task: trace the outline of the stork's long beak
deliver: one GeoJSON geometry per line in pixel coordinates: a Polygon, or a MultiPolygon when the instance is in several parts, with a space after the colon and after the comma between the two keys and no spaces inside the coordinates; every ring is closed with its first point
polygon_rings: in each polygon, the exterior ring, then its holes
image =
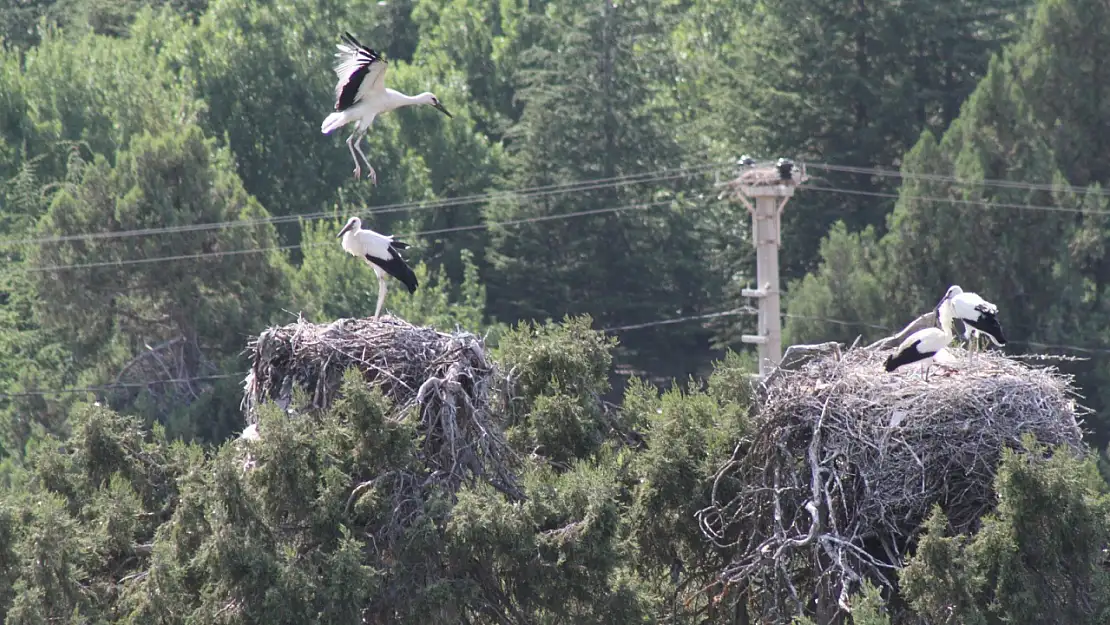
{"type": "Polygon", "coordinates": [[[345,225],[343,229],[338,233],[336,238],[341,238],[345,233],[351,229],[352,225],[350,222],[345,225]]]}
{"type": "Polygon", "coordinates": [[[938,323],[940,320],[940,309],[950,297],[946,294],[936,305],[934,308],[934,313],[935,319],[938,323]]]}
{"type": "Polygon", "coordinates": [[[454,117],[441,103],[437,102],[432,105],[433,107],[449,117],[449,118],[454,117]]]}

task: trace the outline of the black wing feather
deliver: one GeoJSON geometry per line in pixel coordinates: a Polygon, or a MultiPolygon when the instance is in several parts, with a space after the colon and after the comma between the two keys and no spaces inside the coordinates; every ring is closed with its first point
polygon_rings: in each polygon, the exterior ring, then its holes
{"type": "Polygon", "coordinates": [[[418,288],[418,281],[414,271],[410,268],[400,255],[396,249],[391,246],[390,249],[391,255],[391,259],[383,259],[367,254],[366,259],[381,268],[387,273],[405,284],[411,294],[418,288]]]}
{"type": "Polygon", "coordinates": [[[343,41],[368,56],[369,60],[364,62],[354,71],[349,75],[336,100],[335,111],[344,111],[355,103],[363,81],[369,72],[370,68],[374,63],[385,62],[381,55],[376,51],[362,44],[349,32],[345,31],[342,36],[343,41]]]}
{"type": "Polygon", "coordinates": [[[341,111],[345,110],[354,104],[363,80],[369,72],[370,64],[364,64],[353,72],[345,83],[335,104],[335,111],[341,111]]]}
{"type": "Polygon", "coordinates": [[[921,361],[933,356],[935,352],[921,353],[918,349],[921,341],[919,340],[910,345],[904,350],[892,356],[888,356],[884,364],[885,370],[889,372],[893,371],[902,366],[921,361]]]}

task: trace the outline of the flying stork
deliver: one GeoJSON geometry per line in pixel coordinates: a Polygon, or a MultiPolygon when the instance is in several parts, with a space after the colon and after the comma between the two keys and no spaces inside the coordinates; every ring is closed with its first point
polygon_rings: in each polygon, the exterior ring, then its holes
{"type": "Polygon", "coordinates": [[[411,294],[418,288],[418,280],[412,269],[406,264],[399,251],[409,248],[408,244],[395,240],[392,235],[383,235],[373,231],[361,229],[361,220],[357,217],[351,217],[336,238],[342,238],[342,248],[351,255],[362,258],[373,267],[379,283],[379,293],[374,318],[379,318],[387,290],[386,274],[393,276],[405,284],[411,294]]]}
{"type": "Polygon", "coordinates": [[[929,359],[925,372],[925,380],[928,381],[928,372],[937,355],[947,346],[951,338],[951,334],[945,330],[933,327],[919,330],[908,336],[899,346],[896,352],[887,358],[884,365],[886,371],[891,372],[902,366],[929,359]]]}
{"type": "Polygon", "coordinates": [[[337,62],[333,69],[338,78],[335,90],[336,100],[333,112],[324,119],[321,126],[322,133],[327,134],[354,121],[355,129],[346,141],[355,165],[354,174],[355,180],[361,178],[361,166],[358,156],[366,163],[370,180],[376,185],[376,172],[361,149],[359,144],[371,126],[377,115],[402,107],[416,105],[429,105],[448,116],[453,117],[434,94],[427,91],[415,96],[409,96],[384,86],[387,63],[385,59],[374,50],[363,45],[348,32],[343,35],[344,44],[337,44],[337,62]]]}
{"type": "Polygon", "coordinates": [[[962,321],[965,327],[964,338],[971,343],[972,334],[984,334],[997,346],[1004,346],[1006,341],[1002,328],[997,318],[998,308],[975,293],[965,292],[957,285],[951,285],[936,308],[937,316],[943,329],[950,332],[956,319],[962,321]]]}

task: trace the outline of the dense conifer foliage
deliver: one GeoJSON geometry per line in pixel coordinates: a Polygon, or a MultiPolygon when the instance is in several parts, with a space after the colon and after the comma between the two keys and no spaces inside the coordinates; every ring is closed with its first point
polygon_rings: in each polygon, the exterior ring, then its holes
{"type": "Polygon", "coordinates": [[[1064,355],[1084,360],[1020,361],[1074,373],[1079,402],[1093,410],[1084,423],[1087,456],[1015,438],[997,463],[976,470],[993,476],[993,499],[969,525],[940,504],[906,540],[908,558],[882,579],[854,579],[845,605],[829,604],[818,564],[795,558],[782,578],[811,581],[768,602],[812,623],[1104,623],[1110,616],[1110,457],[1110,322],[1108,224],[1110,65],[1104,61],[1110,6],[1096,0],[814,0],[264,0],[0,0],[0,620],[6,623],[425,623],[506,624],[757,623],[779,618],[749,598],[768,595],[722,576],[739,554],[707,539],[698,511],[775,481],[771,474],[745,484],[721,471],[751,440],[766,440],[766,397],[751,381],[754,349],[738,340],[755,327],[741,290],[756,287],[749,213],[719,194],[742,154],[805,163],[808,176],[782,215],[785,344],[880,339],[932,307],[951,283],[998,303],[1011,355],[1064,355]],[[391,289],[385,311],[418,326],[473,333],[499,376],[491,417],[509,449],[522,497],[515,498],[479,479],[446,486],[427,459],[418,419],[349,370],[334,405],[309,419],[264,406],[257,440],[240,439],[247,341],[270,326],[370,316],[378,293],[372,271],[341,249],[334,235],[356,213],[367,227],[405,239],[420,289],[391,289]],[[380,175],[377,185],[351,179],[345,136],[318,132],[334,101],[333,46],[345,29],[387,55],[390,86],[409,93],[435,92],[455,117],[416,107],[380,116],[362,145],[380,175]]]}

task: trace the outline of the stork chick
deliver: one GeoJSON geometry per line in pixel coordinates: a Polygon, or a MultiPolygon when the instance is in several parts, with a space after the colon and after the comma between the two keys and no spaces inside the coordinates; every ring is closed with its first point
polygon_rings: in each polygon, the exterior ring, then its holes
{"type": "Polygon", "coordinates": [[[342,246],[345,251],[354,256],[363,258],[374,270],[379,282],[379,292],[374,319],[378,319],[383,306],[387,290],[386,274],[390,275],[404,283],[411,294],[419,287],[417,277],[401,256],[400,251],[408,248],[409,244],[394,240],[393,235],[383,235],[373,231],[361,229],[361,220],[357,217],[351,217],[342,230],[338,233],[337,238],[342,238],[342,246]]]}
{"type": "Polygon", "coordinates": [[[947,346],[951,338],[950,333],[940,328],[925,328],[910,335],[900,344],[896,352],[887,358],[884,365],[886,371],[891,372],[902,366],[929,359],[925,372],[925,380],[928,381],[928,371],[937,355],[947,346]]]}

